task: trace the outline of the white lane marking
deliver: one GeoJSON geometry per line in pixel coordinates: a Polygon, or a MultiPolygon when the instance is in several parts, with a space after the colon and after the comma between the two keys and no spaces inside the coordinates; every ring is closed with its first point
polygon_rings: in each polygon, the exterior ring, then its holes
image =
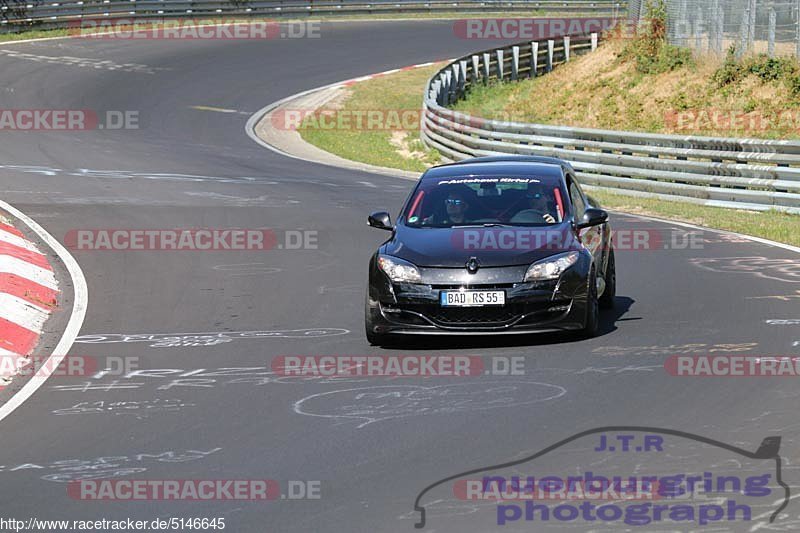
{"type": "Polygon", "coordinates": [[[215,112],[229,114],[234,114],[249,115],[252,113],[245,111],[240,111],[233,109],[223,108],[211,106],[203,105],[194,105],[188,107],[195,110],[215,112]]]}
{"type": "Polygon", "coordinates": [[[0,347],[0,356],[11,356],[22,357],[22,355],[15,352],[12,352],[8,350],[4,349],[0,347]]]}
{"type": "Polygon", "coordinates": [[[53,272],[38,266],[34,265],[16,257],[0,254],[0,273],[13,274],[57,291],[58,284],[53,272]]]}
{"type": "Polygon", "coordinates": [[[5,404],[0,407],[0,422],[12,413],[38,390],[48,379],[53,369],[57,368],[69,351],[83,324],[88,304],[88,290],[85,278],[78,264],[68,251],[59,242],[32,219],[14,207],[0,199],[0,208],[15,217],[27,226],[58,255],[69,273],[72,280],[73,290],[73,308],[69,319],[61,338],[50,356],[42,365],[42,371],[38,372],[16,393],[5,404]]]}
{"type": "Polygon", "coordinates": [[[40,253],[34,244],[27,240],[21,237],[7,231],[0,229],[0,241],[19,247],[23,248],[30,251],[40,253]]]}
{"type": "Polygon", "coordinates": [[[358,183],[366,186],[370,188],[378,188],[376,185],[368,181],[358,181],[358,183]]]}
{"type": "Polygon", "coordinates": [[[0,292],[0,318],[4,319],[24,328],[37,333],[41,332],[44,324],[49,317],[49,311],[20,298],[9,294],[0,292]]]}

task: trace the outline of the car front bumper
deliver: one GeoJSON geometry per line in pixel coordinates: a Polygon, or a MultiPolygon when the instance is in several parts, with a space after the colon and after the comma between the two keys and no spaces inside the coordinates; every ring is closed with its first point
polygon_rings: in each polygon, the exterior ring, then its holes
{"type": "Polygon", "coordinates": [[[521,282],[528,266],[517,266],[482,269],[472,276],[463,269],[421,268],[422,284],[392,283],[380,270],[371,271],[368,303],[375,332],[383,334],[478,335],[495,334],[518,334],[578,330],[585,326],[589,262],[583,258],[556,281],[531,283],[521,282]],[[467,307],[441,307],[439,294],[444,290],[462,290],[504,290],[507,303],[503,306],[467,307]]]}

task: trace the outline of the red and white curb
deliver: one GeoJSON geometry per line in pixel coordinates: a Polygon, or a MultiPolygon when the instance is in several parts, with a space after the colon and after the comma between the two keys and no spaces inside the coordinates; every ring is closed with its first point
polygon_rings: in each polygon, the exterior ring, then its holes
{"type": "MultiPolygon", "coordinates": [[[[3,317],[0,326],[0,346],[3,355],[14,357],[25,357],[33,352],[41,334],[43,325],[59,297],[59,288],[54,271],[47,258],[18,228],[27,227],[30,234],[35,234],[38,241],[55,253],[69,276],[72,295],[72,308],[60,339],[49,355],[37,354],[42,360],[42,370],[37,372],[0,407],[0,422],[9,416],[39,389],[68,354],[83,324],[88,306],[88,290],[86,280],[79,265],[63,245],[35,221],[12,205],[0,200],[0,211],[9,214],[14,221],[15,228],[4,222],[0,232],[0,292],[4,299],[0,307],[3,317]]],[[[62,284],[67,280],[61,279],[62,284]]]]}
{"type": "Polygon", "coordinates": [[[348,80],[327,87],[332,89],[337,88],[349,87],[360,82],[378,78],[399,72],[407,71],[430,66],[440,63],[452,62],[453,60],[444,59],[446,60],[433,61],[389,70],[348,80]]]}
{"type": "Polygon", "coordinates": [[[0,221],[0,364],[0,388],[8,384],[16,372],[14,370],[22,367],[26,358],[32,354],[37,345],[45,323],[56,306],[59,294],[58,283],[51,264],[45,255],[15,227],[0,221]]]}

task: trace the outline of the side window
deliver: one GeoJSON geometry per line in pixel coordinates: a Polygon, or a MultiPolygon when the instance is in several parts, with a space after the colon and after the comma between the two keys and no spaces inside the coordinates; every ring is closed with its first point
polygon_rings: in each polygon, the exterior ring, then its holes
{"type": "Polygon", "coordinates": [[[569,193],[574,212],[574,216],[575,220],[579,220],[584,214],[586,207],[583,197],[576,183],[571,179],[569,179],[569,193]]]}

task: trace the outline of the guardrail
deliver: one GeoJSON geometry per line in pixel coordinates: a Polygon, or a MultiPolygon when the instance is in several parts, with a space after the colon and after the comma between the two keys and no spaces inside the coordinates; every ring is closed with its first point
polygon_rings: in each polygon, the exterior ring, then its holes
{"type": "Polygon", "coordinates": [[[424,97],[421,136],[424,143],[452,160],[488,155],[507,154],[536,155],[557,157],[570,161],[586,185],[631,195],[686,201],[714,206],[764,210],[773,209],[800,214],[800,141],[681,136],[605,130],[490,120],[454,111],[445,107],[464,97],[470,86],[492,80],[511,81],[526,77],[543,75],[576,55],[593,51],[598,45],[598,34],[584,36],[570,36],[538,42],[529,42],[478,52],[455,60],[439,71],[429,80],[424,97]]]}
{"type": "Polygon", "coordinates": [[[379,0],[372,1],[342,0],[229,0],[93,0],[64,2],[36,0],[0,0],[0,32],[20,31],[35,26],[39,28],[51,28],[62,27],[85,20],[123,19],[142,20],[157,18],[178,18],[265,17],[269,18],[332,15],[342,14],[357,15],[403,12],[408,13],[467,12],[505,12],[538,11],[558,13],[601,15],[617,15],[623,3],[613,0],[379,0]]]}

